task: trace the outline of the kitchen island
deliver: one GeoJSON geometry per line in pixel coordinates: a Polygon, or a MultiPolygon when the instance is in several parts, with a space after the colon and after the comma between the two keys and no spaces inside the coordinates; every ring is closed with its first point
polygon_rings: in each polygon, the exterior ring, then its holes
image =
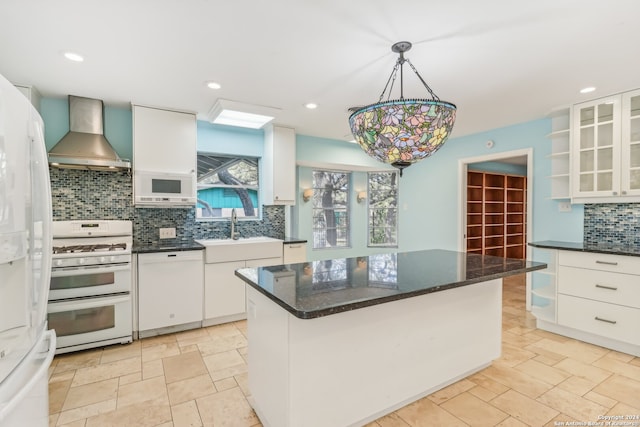
{"type": "Polygon", "coordinates": [[[248,358],[250,400],[264,427],[358,426],[365,424],[488,366],[501,353],[502,278],[545,268],[546,264],[440,250],[411,251],[268,267],[238,269],[235,274],[247,283],[248,337],[248,358]]]}

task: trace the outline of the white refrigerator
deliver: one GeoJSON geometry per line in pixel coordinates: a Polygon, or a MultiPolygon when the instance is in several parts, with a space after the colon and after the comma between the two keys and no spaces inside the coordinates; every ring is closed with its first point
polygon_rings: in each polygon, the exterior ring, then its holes
{"type": "Polygon", "coordinates": [[[48,426],[48,372],[55,350],[55,332],[47,330],[46,314],[51,265],[51,202],[49,176],[42,120],[25,96],[14,87],[10,82],[0,75],[0,427],[48,426]]]}

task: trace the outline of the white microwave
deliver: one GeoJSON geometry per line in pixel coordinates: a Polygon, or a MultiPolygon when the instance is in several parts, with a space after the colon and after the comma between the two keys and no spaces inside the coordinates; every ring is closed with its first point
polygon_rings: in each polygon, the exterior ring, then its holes
{"type": "Polygon", "coordinates": [[[195,177],[194,173],[171,173],[140,171],[135,171],[134,176],[134,203],[136,206],[163,207],[190,207],[196,205],[196,194],[195,177]]]}

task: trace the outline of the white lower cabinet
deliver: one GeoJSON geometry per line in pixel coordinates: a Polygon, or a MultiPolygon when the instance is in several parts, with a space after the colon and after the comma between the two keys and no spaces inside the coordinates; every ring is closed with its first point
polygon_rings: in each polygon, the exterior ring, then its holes
{"type": "Polygon", "coordinates": [[[204,309],[205,326],[219,324],[246,318],[246,283],[235,275],[235,270],[247,267],[258,267],[282,264],[282,257],[266,258],[205,264],[204,309]]]}
{"type": "Polygon", "coordinates": [[[640,257],[559,250],[558,255],[557,288],[557,322],[550,317],[543,319],[538,317],[537,324],[539,328],[640,357],[640,270],[640,257]]]}
{"type": "Polygon", "coordinates": [[[200,326],[203,318],[203,306],[202,302],[203,288],[203,251],[176,251],[138,254],[138,314],[139,336],[144,337],[172,331],[170,329],[184,324],[185,328],[174,328],[177,330],[200,326]],[[169,329],[162,331],[163,327],[169,329]]]}

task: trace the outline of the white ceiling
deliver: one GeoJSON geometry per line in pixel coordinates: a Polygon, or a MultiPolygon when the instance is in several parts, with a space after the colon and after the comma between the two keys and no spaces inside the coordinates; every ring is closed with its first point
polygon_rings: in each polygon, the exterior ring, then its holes
{"type": "MultiPolygon", "coordinates": [[[[16,84],[33,85],[46,97],[64,97],[68,94],[103,99],[108,106],[125,107],[133,103],[197,112],[202,120],[218,98],[281,108],[277,123],[294,127],[299,134],[349,140],[348,107],[377,102],[397,57],[390,49],[392,43],[406,39],[415,45],[406,55],[438,96],[459,106],[453,137],[540,118],[555,107],[640,87],[640,57],[637,44],[640,39],[640,0],[484,0],[391,0],[229,0],[0,0],[0,73],[16,84]],[[84,63],[71,63],[60,54],[69,49],[85,56],[84,63]],[[586,86],[598,87],[595,93],[582,95],[577,91],[586,86]],[[223,86],[215,92],[204,85],[211,79],[223,86]],[[303,107],[308,101],[320,105],[315,111],[303,107]]],[[[410,70],[405,68],[405,98],[429,97],[410,70]]]]}

